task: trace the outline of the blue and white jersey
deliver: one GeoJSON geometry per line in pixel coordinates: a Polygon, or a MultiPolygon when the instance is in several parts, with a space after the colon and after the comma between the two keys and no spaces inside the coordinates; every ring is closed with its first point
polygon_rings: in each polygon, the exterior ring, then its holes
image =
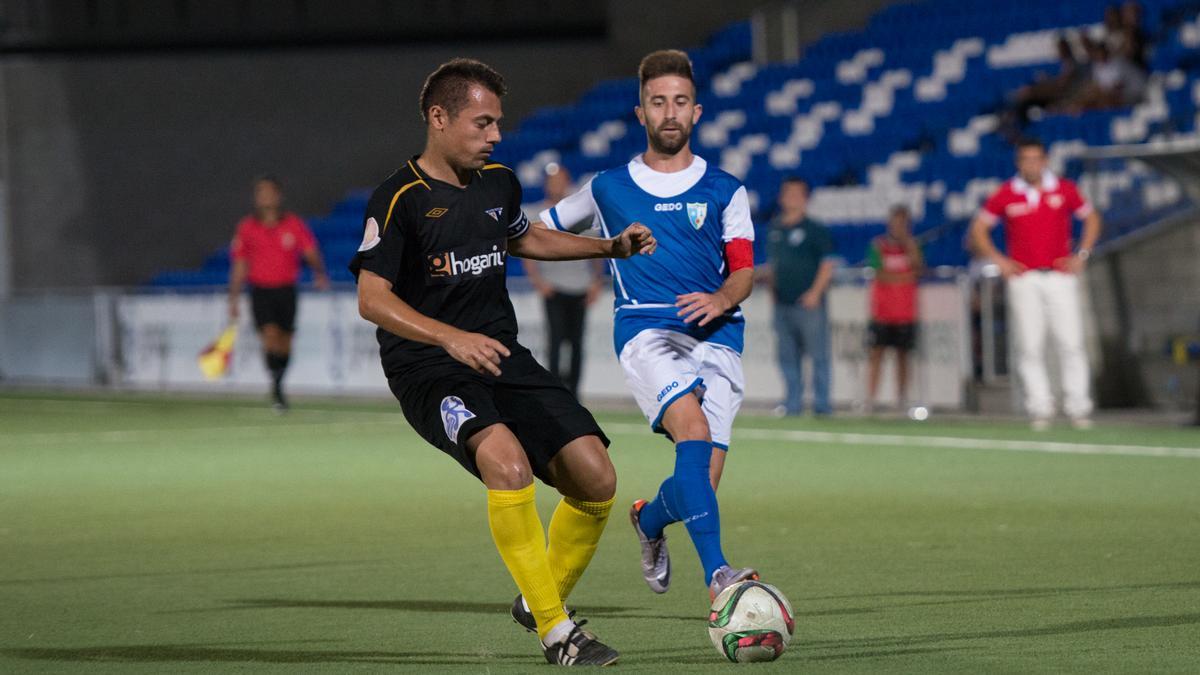
{"type": "Polygon", "coordinates": [[[685,322],[677,315],[676,296],[694,292],[713,293],[719,289],[728,275],[723,244],[734,239],[754,240],[754,233],[746,189],[739,180],[696,156],[689,168],[668,174],[648,168],[639,154],[626,166],[596,174],[582,189],[541,213],[540,220],[548,226],[577,233],[597,226],[604,237],[614,237],[635,221],[650,226],[659,244],[653,256],[638,255],[622,260],[610,260],[616,297],[614,341],[617,353],[638,333],[651,327],[682,332],[702,341],[728,346],[740,353],[743,347],[744,319],[738,306],[702,328],[685,322]]]}

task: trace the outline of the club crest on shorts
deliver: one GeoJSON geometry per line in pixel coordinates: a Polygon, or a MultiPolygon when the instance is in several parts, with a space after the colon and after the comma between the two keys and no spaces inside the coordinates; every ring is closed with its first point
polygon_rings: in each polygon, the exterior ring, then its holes
{"type": "Polygon", "coordinates": [[[705,221],[708,203],[687,203],[686,208],[689,221],[695,229],[700,230],[705,221]]]}
{"type": "Polygon", "coordinates": [[[445,432],[450,441],[456,444],[459,431],[463,423],[477,416],[467,409],[462,399],[456,396],[447,396],[442,401],[440,407],[445,432]]]}

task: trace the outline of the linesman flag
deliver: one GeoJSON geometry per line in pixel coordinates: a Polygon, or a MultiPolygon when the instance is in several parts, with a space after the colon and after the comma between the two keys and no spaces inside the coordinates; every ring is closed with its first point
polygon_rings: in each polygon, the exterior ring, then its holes
{"type": "Polygon", "coordinates": [[[231,361],[233,350],[237,335],[237,324],[230,324],[219,336],[198,355],[198,366],[207,380],[216,380],[225,375],[228,370],[231,361]]]}

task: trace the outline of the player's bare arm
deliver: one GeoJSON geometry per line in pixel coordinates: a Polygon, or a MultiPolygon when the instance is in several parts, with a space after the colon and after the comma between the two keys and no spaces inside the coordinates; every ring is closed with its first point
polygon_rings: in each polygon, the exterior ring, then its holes
{"type": "Polygon", "coordinates": [[[676,306],[680,308],[677,314],[687,323],[698,322],[698,326],[704,326],[747,299],[752,291],[754,283],[754,270],[750,268],[743,268],[732,273],[715,293],[696,292],[677,296],[676,306]]]}
{"type": "Polygon", "coordinates": [[[313,278],[315,286],[321,290],[328,290],[330,287],[330,281],[326,271],[323,259],[318,248],[314,247],[305,251],[303,255],[306,262],[313,273],[313,278]]]}
{"type": "Polygon", "coordinates": [[[499,367],[502,358],[510,356],[510,351],[501,342],[481,334],[466,332],[418,312],[392,292],[392,284],[379,275],[364,269],[359,273],[358,290],[359,313],[362,317],[387,331],[406,339],[438,346],[445,350],[451,357],[481,373],[489,373],[496,376],[501,374],[499,367]]]}
{"type": "Polygon", "coordinates": [[[552,230],[539,223],[529,229],[527,234],[509,243],[509,251],[512,255],[537,260],[573,260],[599,258],[627,258],[637,254],[647,255],[652,254],[658,245],[649,227],[640,223],[633,223],[615,238],[599,239],[552,230]]]}
{"type": "Polygon", "coordinates": [[[228,295],[229,299],[229,317],[234,320],[238,319],[240,304],[240,298],[244,284],[248,271],[248,263],[243,258],[232,262],[230,269],[230,275],[228,295]]]}
{"type": "Polygon", "coordinates": [[[1024,265],[1004,255],[994,244],[991,239],[990,230],[994,222],[987,214],[980,212],[972,222],[970,228],[970,239],[976,254],[996,264],[1005,279],[1021,274],[1027,269],[1024,265]]]}
{"type": "Polygon", "coordinates": [[[1082,232],[1078,249],[1067,261],[1067,270],[1077,274],[1083,271],[1090,256],[1093,248],[1101,232],[1101,220],[1098,212],[1093,209],[1084,219],[1082,232]]]}
{"type": "Polygon", "coordinates": [[[821,262],[811,288],[800,297],[800,301],[803,306],[808,309],[815,309],[820,305],[822,298],[832,281],[834,269],[834,262],[828,259],[821,262]]]}

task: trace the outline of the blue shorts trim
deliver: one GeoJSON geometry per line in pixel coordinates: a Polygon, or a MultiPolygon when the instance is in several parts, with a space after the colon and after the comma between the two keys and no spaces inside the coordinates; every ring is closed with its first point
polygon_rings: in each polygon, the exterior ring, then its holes
{"type": "Polygon", "coordinates": [[[661,422],[667,408],[682,396],[692,393],[696,388],[703,385],[703,377],[696,377],[688,386],[683,388],[678,392],[663,402],[655,418],[650,424],[652,431],[659,433],[667,433],[661,426],[661,422]]]}

